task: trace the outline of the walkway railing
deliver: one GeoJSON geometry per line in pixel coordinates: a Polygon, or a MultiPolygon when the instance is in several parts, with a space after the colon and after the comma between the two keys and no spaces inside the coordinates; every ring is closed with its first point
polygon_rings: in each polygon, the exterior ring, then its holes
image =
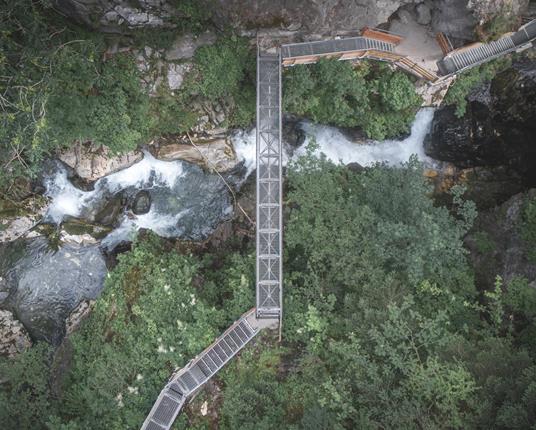
{"type": "Polygon", "coordinates": [[[512,34],[504,36],[498,40],[487,43],[477,44],[452,51],[441,60],[437,62],[440,73],[445,76],[461,72],[465,70],[479,65],[514,51],[530,46],[530,43],[536,39],[536,20],[533,20],[523,26],[516,32],[512,34]]]}
{"type": "Polygon", "coordinates": [[[279,54],[263,55],[259,52],[257,58],[257,130],[256,140],[257,168],[256,172],[257,212],[256,247],[257,252],[256,271],[256,302],[258,318],[281,318],[282,298],[282,174],[281,115],[281,58],[279,54]]]}
{"type": "Polygon", "coordinates": [[[141,430],[169,430],[187,399],[193,395],[216,373],[238,353],[260,330],[256,325],[254,316],[255,308],[245,314],[222,334],[218,339],[172,377],[161,392],[143,425],[141,430]]]}

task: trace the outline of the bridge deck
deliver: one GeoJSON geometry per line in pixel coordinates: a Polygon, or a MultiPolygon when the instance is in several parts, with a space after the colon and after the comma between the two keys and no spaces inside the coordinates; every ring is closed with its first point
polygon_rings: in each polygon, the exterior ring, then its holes
{"type": "Polygon", "coordinates": [[[282,167],[281,126],[281,55],[263,55],[259,53],[257,57],[257,132],[256,141],[257,163],[256,183],[257,189],[257,218],[256,241],[257,256],[256,269],[256,302],[258,318],[281,318],[282,296],[282,167]]]}

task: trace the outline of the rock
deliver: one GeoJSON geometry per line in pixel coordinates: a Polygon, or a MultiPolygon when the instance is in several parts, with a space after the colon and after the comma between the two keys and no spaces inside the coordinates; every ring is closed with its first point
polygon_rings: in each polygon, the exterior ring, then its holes
{"type": "Polygon", "coordinates": [[[118,218],[123,211],[124,203],[124,198],[122,193],[118,193],[107,199],[105,199],[101,202],[105,205],[100,208],[93,208],[97,211],[88,217],[89,221],[102,225],[107,226],[111,226],[115,224],[118,218]]]}
{"type": "Polygon", "coordinates": [[[32,230],[39,222],[46,211],[46,200],[41,196],[33,196],[15,204],[16,203],[0,199],[0,243],[12,241],[22,236],[31,237],[37,237],[39,233],[32,230]]]}
{"type": "Polygon", "coordinates": [[[470,95],[466,113],[461,119],[456,117],[452,106],[442,107],[435,112],[430,135],[425,142],[426,154],[437,160],[448,161],[460,168],[489,167],[503,166],[507,169],[516,173],[527,187],[536,186],[536,170],[533,165],[536,158],[536,146],[533,139],[536,134],[536,60],[525,60],[515,63],[513,67],[497,75],[491,84],[482,85],[470,95]]]}
{"type": "Polygon", "coordinates": [[[194,141],[196,147],[190,145],[173,143],[162,146],[155,151],[154,156],[159,159],[167,161],[176,160],[183,160],[197,164],[207,169],[214,169],[219,172],[225,172],[234,168],[238,163],[231,143],[228,138],[217,138],[213,139],[200,139],[194,141]]]}
{"type": "Polygon", "coordinates": [[[481,24],[496,16],[503,15],[507,12],[513,16],[523,16],[528,10],[530,0],[508,0],[508,2],[500,0],[469,0],[468,4],[474,15],[479,22],[481,24]]]}
{"type": "Polygon", "coordinates": [[[60,240],[65,243],[74,243],[79,245],[88,244],[95,244],[99,240],[106,236],[111,231],[111,227],[108,227],[92,224],[83,220],[75,219],[70,219],[61,224],[60,240]]]}
{"type": "Polygon", "coordinates": [[[417,5],[415,10],[416,12],[417,22],[422,25],[429,25],[432,19],[432,13],[431,8],[429,4],[425,2],[424,2],[417,5]]]}
{"type": "Polygon", "coordinates": [[[94,306],[95,302],[94,300],[84,300],[72,311],[66,320],[65,324],[66,328],[66,336],[68,336],[78,329],[83,321],[91,312],[94,306]]]}
{"type": "Polygon", "coordinates": [[[141,215],[149,212],[151,205],[151,198],[150,193],[144,190],[140,190],[135,196],[131,205],[131,209],[133,213],[137,215],[141,215]]]}
{"type": "Polygon", "coordinates": [[[282,130],[282,134],[283,142],[288,145],[293,149],[295,149],[302,145],[305,140],[305,133],[300,125],[300,120],[297,118],[292,116],[286,115],[283,122],[282,130]]]}
{"type": "Polygon", "coordinates": [[[493,289],[496,275],[500,275],[505,285],[517,277],[525,277],[532,284],[536,286],[536,264],[527,258],[527,245],[521,237],[520,228],[522,209],[526,199],[536,199],[536,188],[526,193],[517,194],[498,207],[480,213],[471,232],[465,241],[469,250],[475,273],[476,285],[482,289],[493,289]]]}
{"type": "Polygon", "coordinates": [[[6,356],[11,358],[31,347],[32,342],[27,332],[24,327],[14,316],[12,312],[5,310],[0,310],[0,356],[6,356]]]}
{"type": "Polygon", "coordinates": [[[102,177],[131,166],[143,158],[143,153],[140,151],[133,151],[120,155],[115,156],[111,154],[108,148],[104,147],[96,149],[92,148],[91,145],[83,144],[78,144],[60,153],[59,159],[75,171],[78,176],[88,181],[94,181],[102,177]]]}
{"type": "Polygon", "coordinates": [[[468,8],[468,0],[435,0],[432,15],[431,25],[434,32],[442,32],[449,36],[453,40],[458,39],[462,41],[470,41],[474,39],[474,29],[478,21],[468,8]]]}
{"type": "Polygon", "coordinates": [[[0,285],[1,290],[10,294],[2,305],[3,309],[14,313],[34,340],[44,340],[55,345],[59,344],[65,333],[65,320],[81,301],[96,299],[103,287],[107,271],[104,258],[97,245],[81,246],[67,243],[56,250],[50,249],[50,245],[45,238],[19,240],[6,244],[0,244],[0,275],[4,280],[0,285]]]}
{"type": "Polygon", "coordinates": [[[171,61],[189,59],[193,57],[195,52],[199,47],[212,44],[216,41],[217,37],[215,33],[209,32],[205,32],[198,36],[189,34],[178,37],[171,47],[165,52],[165,56],[166,60],[171,61]]]}
{"type": "Polygon", "coordinates": [[[187,74],[192,68],[192,63],[181,64],[177,64],[169,63],[168,66],[167,75],[168,85],[171,90],[176,90],[181,88],[184,78],[187,74]]]}

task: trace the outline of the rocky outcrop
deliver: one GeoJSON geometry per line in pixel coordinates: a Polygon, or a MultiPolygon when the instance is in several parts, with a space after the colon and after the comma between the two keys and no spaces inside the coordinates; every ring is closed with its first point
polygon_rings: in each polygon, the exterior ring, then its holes
{"type": "Polygon", "coordinates": [[[102,177],[126,168],[131,166],[143,158],[143,153],[140,151],[133,151],[120,155],[113,155],[106,147],[94,148],[88,144],[77,144],[59,154],[59,159],[68,166],[73,169],[77,176],[87,181],[94,181],[102,177]]]}
{"type": "Polygon", "coordinates": [[[107,271],[104,258],[97,245],[82,246],[74,244],[65,244],[53,252],[44,237],[27,240],[19,240],[7,244],[0,244],[0,293],[8,295],[0,305],[2,309],[13,312],[24,326],[34,340],[45,340],[57,346],[65,334],[65,321],[71,313],[83,300],[95,300],[103,287],[105,275],[107,271]]]}
{"type": "Polygon", "coordinates": [[[449,106],[438,109],[435,114],[430,136],[425,143],[425,152],[432,158],[453,163],[457,168],[496,168],[501,166],[506,169],[517,173],[526,187],[536,186],[536,170],[533,165],[536,158],[536,146],[534,138],[536,134],[536,60],[524,60],[514,64],[512,68],[501,73],[489,84],[483,85],[470,95],[466,113],[462,118],[457,118],[454,113],[454,108],[449,106]]]}
{"type": "Polygon", "coordinates": [[[30,337],[22,324],[14,318],[12,312],[5,310],[0,310],[0,356],[13,357],[31,347],[32,343],[30,337]]]}
{"type": "Polygon", "coordinates": [[[193,145],[174,143],[164,145],[154,149],[154,154],[156,158],[167,161],[178,160],[184,160],[201,166],[209,170],[214,169],[219,172],[225,172],[235,168],[238,162],[230,140],[224,137],[219,138],[194,140],[195,148],[193,145]]]}
{"type": "Polygon", "coordinates": [[[507,286],[516,277],[523,277],[536,288],[536,263],[527,257],[527,245],[521,235],[520,227],[523,207],[526,200],[536,198],[536,190],[534,189],[524,194],[518,194],[497,207],[479,214],[472,231],[466,239],[466,244],[470,251],[471,258],[475,272],[476,281],[478,286],[483,289],[489,289],[493,287],[496,275],[500,275],[507,286]]]}

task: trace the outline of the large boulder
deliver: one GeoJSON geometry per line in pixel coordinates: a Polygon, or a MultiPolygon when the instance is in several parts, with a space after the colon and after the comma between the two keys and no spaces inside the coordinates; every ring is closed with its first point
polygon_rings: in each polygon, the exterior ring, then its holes
{"type": "Polygon", "coordinates": [[[512,68],[501,73],[489,84],[482,85],[470,95],[466,113],[462,118],[457,118],[452,105],[438,109],[435,114],[429,138],[425,141],[425,152],[432,158],[453,163],[458,168],[495,167],[502,166],[517,173],[523,180],[525,186],[536,186],[536,170],[534,164],[536,157],[536,142],[534,138],[536,134],[536,60],[523,60],[514,64],[512,68]]]}
{"type": "Polygon", "coordinates": [[[226,172],[237,166],[238,162],[232,146],[228,138],[222,137],[218,137],[213,139],[202,139],[194,140],[195,146],[186,144],[174,143],[166,144],[154,149],[154,154],[156,158],[166,161],[181,160],[187,161],[201,166],[206,169],[210,170],[214,169],[219,172],[226,172]]]}
{"type": "Polygon", "coordinates": [[[87,181],[94,181],[102,177],[126,168],[131,166],[143,158],[143,153],[140,151],[131,151],[121,155],[113,155],[106,147],[94,148],[88,144],[77,144],[59,154],[59,159],[72,169],[81,178],[87,181]]]}

